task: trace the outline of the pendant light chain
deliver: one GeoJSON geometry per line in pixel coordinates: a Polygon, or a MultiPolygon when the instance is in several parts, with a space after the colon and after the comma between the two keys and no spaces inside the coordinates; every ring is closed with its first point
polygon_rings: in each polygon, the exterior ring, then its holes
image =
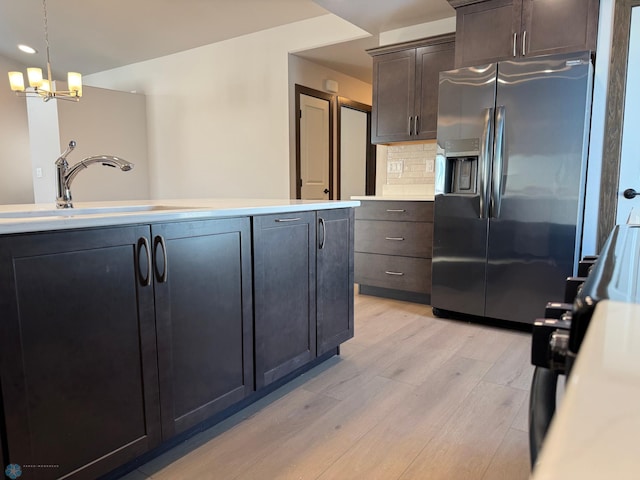
{"type": "Polygon", "coordinates": [[[48,20],[47,13],[46,0],[43,0],[44,22],[45,41],[46,49],[46,55],[47,69],[48,79],[51,84],[52,81],[51,69],[50,56],[50,50],[48,32],[48,20]]]}

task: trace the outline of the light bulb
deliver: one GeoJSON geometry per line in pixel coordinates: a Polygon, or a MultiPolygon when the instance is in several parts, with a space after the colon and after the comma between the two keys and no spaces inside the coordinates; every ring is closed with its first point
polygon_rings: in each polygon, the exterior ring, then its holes
{"type": "Polygon", "coordinates": [[[33,68],[27,68],[28,81],[30,86],[36,88],[41,86],[43,81],[42,70],[39,68],[31,67],[33,68]]]}
{"type": "Polygon", "coordinates": [[[68,88],[70,92],[76,93],[78,97],[82,97],[82,77],[80,73],[74,72],[68,72],[68,88]]]}
{"type": "Polygon", "coordinates": [[[23,73],[19,72],[13,71],[8,73],[10,85],[12,91],[22,92],[25,90],[23,73]]]}

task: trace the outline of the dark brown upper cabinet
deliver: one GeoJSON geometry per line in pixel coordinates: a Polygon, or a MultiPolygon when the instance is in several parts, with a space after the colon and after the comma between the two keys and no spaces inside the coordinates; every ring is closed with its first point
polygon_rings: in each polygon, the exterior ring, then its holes
{"type": "Polygon", "coordinates": [[[454,68],[455,34],[447,34],[423,40],[371,49],[367,51],[373,58],[372,143],[385,143],[436,139],[439,72],[454,68]]]}
{"type": "Polygon", "coordinates": [[[510,59],[584,50],[595,51],[596,47],[599,0],[447,0],[455,8],[457,13],[455,61],[456,67],[470,66],[510,59]]]}

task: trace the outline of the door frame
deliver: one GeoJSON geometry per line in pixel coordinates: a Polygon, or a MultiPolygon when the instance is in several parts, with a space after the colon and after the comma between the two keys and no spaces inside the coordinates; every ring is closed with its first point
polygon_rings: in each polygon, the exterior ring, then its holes
{"type": "Polygon", "coordinates": [[[605,128],[600,190],[600,198],[598,214],[597,249],[600,251],[614,226],[617,212],[618,190],[620,172],[622,140],[626,91],[628,57],[632,8],[640,6],[640,0],[615,0],[609,77],[607,91],[605,128]]]}
{"type": "Polygon", "coordinates": [[[366,158],[365,191],[366,195],[375,195],[376,169],[376,146],[371,143],[371,130],[372,106],[361,103],[344,97],[338,96],[337,103],[337,143],[338,147],[337,152],[337,184],[336,189],[337,195],[336,199],[341,199],[341,119],[342,107],[347,107],[367,114],[367,128],[366,139],[367,143],[366,158]]]}
{"type": "Polygon", "coordinates": [[[296,185],[296,199],[301,199],[301,189],[302,185],[301,172],[301,139],[300,120],[301,116],[300,105],[300,95],[302,94],[324,100],[327,100],[329,105],[329,143],[328,147],[329,157],[329,200],[334,199],[334,171],[333,167],[334,157],[334,140],[333,123],[335,96],[324,92],[297,84],[295,84],[295,117],[296,165],[296,175],[295,179],[296,185]]]}

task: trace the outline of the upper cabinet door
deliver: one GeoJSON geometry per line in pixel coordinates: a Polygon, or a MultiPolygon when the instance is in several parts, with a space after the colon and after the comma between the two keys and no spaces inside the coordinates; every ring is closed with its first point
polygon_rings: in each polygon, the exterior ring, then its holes
{"type": "Polygon", "coordinates": [[[380,143],[409,140],[415,99],[414,93],[416,61],[415,48],[407,50],[375,56],[373,62],[373,68],[372,143],[380,143]]]}
{"type": "Polygon", "coordinates": [[[456,44],[455,63],[456,67],[480,65],[518,56],[520,41],[521,12],[522,0],[493,0],[457,8],[456,31],[456,44]]]}
{"type": "Polygon", "coordinates": [[[596,47],[599,6],[599,0],[524,0],[522,8],[522,35],[521,56],[533,56],[585,50],[595,51],[596,47]]]}
{"type": "Polygon", "coordinates": [[[454,57],[455,43],[451,41],[431,46],[416,48],[416,114],[414,140],[436,139],[437,129],[438,93],[440,72],[454,69],[454,57]]]}

